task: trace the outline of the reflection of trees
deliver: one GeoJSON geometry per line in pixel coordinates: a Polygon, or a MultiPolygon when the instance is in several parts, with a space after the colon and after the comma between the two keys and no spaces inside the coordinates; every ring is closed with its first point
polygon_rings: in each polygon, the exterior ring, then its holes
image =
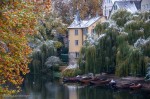
{"type": "Polygon", "coordinates": [[[30,95],[32,95],[32,97],[33,99],[37,99],[38,97],[42,97],[42,99],[45,99],[45,95],[46,97],[45,93],[46,94],[45,81],[41,79],[41,76],[39,75],[28,75],[25,80],[25,84],[24,88],[25,92],[26,93],[30,95]]]}
{"type": "Polygon", "coordinates": [[[72,89],[71,87],[69,90],[68,86],[61,85],[61,84],[56,81],[54,82],[53,83],[51,79],[47,79],[50,77],[42,77],[38,75],[28,75],[25,80],[24,85],[23,87],[26,94],[31,96],[32,97],[28,99],[74,99],[72,98],[79,99],[142,99],[145,97],[140,94],[130,94],[128,90],[122,91],[113,91],[113,90],[100,87],[95,87],[89,86],[82,88],[77,88],[80,86],[73,86],[74,88],[72,89]],[[68,97],[71,95],[71,98],[68,97]]]}
{"type": "Polygon", "coordinates": [[[30,99],[50,99],[48,98],[57,99],[68,99],[68,89],[56,82],[55,83],[51,81],[53,80],[51,79],[47,79],[50,77],[45,77],[45,76],[43,77],[39,75],[28,75],[25,80],[23,88],[24,88],[25,93],[31,96],[32,98],[30,99]]]}
{"type": "Polygon", "coordinates": [[[78,89],[77,91],[78,95],[78,99],[143,99],[143,96],[139,94],[140,95],[136,95],[130,94],[128,90],[124,91],[112,91],[114,90],[98,87],[93,88],[91,87],[84,87],[86,88],[78,89]]]}

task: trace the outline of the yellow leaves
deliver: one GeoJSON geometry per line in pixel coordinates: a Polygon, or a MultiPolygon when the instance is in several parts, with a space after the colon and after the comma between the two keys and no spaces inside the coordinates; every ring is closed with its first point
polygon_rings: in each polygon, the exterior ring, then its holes
{"type": "MultiPolygon", "coordinates": [[[[22,0],[14,0],[13,2],[9,2],[13,0],[8,0],[8,2],[5,2],[2,6],[0,3],[0,41],[5,43],[3,44],[0,43],[0,84],[3,84],[7,82],[11,83],[12,85],[16,86],[17,90],[9,90],[7,89],[9,88],[4,85],[2,88],[0,85],[0,89],[2,89],[2,93],[12,94],[17,92],[20,91],[18,85],[19,85],[23,82],[23,78],[19,75],[21,74],[25,75],[25,74],[29,73],[28,62],[29,64],[30,60],[28,57],[28,56],[31,52],[31,50],[29,46],[28,45],[27,35],[30,36],[36,33],[37,33],[35,28],[37,24],[37,20],[39,16],[39,10],[35,10],[37,11],[35,13],[34,10],[38,6],[31,3],[22,2],[22,0]]],[[[50,5],[50,0],[47,0],[48,1],[43,3],[50,5]]],[[[45,6],[48,8],[51,6],[45,6]]],[[[41,12],[40,13],[43,11],[40,9],[41,12]]]]}
{"type": "MultiPolygon", "coordinates": [[[[27,35],[31,35],[35,33],[36,33],[35,27],[37,23],[37,20],[38,14],[34,14],[36,13],[32,11],[34,6],[26,4],[28,3],[23,3],[19,1],[15,1],[13,2],[5,3],[5,5],[0,5],[0,10],[2,11],[0,14],[0,42],[4,42],[4,44],[0,43],[0,84],[3,84],[7,82],[12,83],[12,85],[16,86],[21,84],[23,82],[23,78],[19,75],[21,74],[25,75],[26,74],[29,72],[28,64],[30,61],[30,59],[28,59],[28,55],[30,54],[31,50],[29,46],[28,45],[27,35]]],[[[0,87],[3,91],[3,93],[11,94],[16,92],[19,90],[7,90],[9,89],[4,86],[5,87],[0,87]]]]}
{"type": "Polygon", "coordinates": [[[58,41],[54,43],[55,48],[59,48],[62,47],[62,43],[58,41]]]}

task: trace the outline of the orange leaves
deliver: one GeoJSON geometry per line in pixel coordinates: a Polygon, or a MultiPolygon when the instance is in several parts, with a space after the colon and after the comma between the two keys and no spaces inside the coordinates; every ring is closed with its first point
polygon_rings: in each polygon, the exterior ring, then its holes
{"type": "MultiPolygon", "coordinates": [[[[22,2],[22,0],[9,0],[0,2],[0,46],[0,84],[10,83],[15,86],[17,87],[19,85],[23,82],[23,77],[20,75],[24,75],[28,73],[29,73],[28,62],[29,64],[30,60],[28,57],[28,56],[31,52],[31,50],[29,46],[28,45],[28,40],[27,36],[31,36],[36,33],[37,33],[35,28],[37,24],[37,21],[39,17],[39,13],[43,12],[45,10],[42,8],[42,9],[35,3],[22,2]],[[40,8],[35,12],[33,11],[38,8],[40,8]]],[[[6,93],[11,94],[18,91],[12,90],[9,91],[8,88],[4,84],[3,87],[1,85],[0,87],[3,91],[3,93],[6,93]]],[[[50,0],[46,0],[46,1],[42,3],[48,8],[46,9],[50,8],[50,0]]],[[[40,7],[45,7],[43,5],[40,7]]],[[[1,90],[0,92],[1,94],[1,90]]]]}
{"type": "MultiPolygon", "coordinates": [[[[21,2],[21,0],[16,0],[12,2],[4,2],[4,6],[0,4],[0,39],[0,84],[9,83],[10,83],[15,86],[16,86],[20,85],[23,81],[23,77],[20,75],[24,75],[28,73],[29,73],[28,63],[30,62],[30,59],[28,59],[28,56],[31,52],[31,50],[29,46],[28,47],[28,42],[27,35],[30,36],[37,32],[35,28],[37,24],[38,14],[38,13],[33,12],[34,7],[35,6],[30,3],[21,2]]],[[[2,91],[4,92],[2,93],[13,93],[9,91],[8,92],[8,88],[2,87],[0,85],[0,88],[6,89],[2,91]]],[[[14,89],[13,92],[15,92],[14,89]]],[[[11,1],[13,0],[8,0],[11,1]]]]}

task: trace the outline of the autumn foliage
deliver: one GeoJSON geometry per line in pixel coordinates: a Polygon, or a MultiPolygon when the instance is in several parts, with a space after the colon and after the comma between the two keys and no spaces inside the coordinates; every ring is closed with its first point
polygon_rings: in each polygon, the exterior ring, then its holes
{"type": "MultiPolygon", "coordinates": [[[[36,9],[36,6],[39,5],[35,2],[23,2],[23,0],[3,0],[1,1],[0,2],[0,94],[6,94],[4,93],[10,94],[15,92],[15,90],[7,90],[11,87],[7,85],[9,85],[13,86],[19,89],[18,85],[22,84],[23,80],[23,78],[22,76],[28,73],[29,73],[28,62],[29,64],[30,60],[28,57],[28,56],[31,52],[31,50],[28,44],[28,40],[27,37],[30,36],[31,36],[36,33],[36,29],[35,29],[37,24],[37,20],[40,13],[38,12],[41,11],[42,13],[42,10],[36,9]]],[[[44,6],[42,5],[43,10],[45,9],[49,9],[50,7],[50,0],[46,0],[44,6]]]]}

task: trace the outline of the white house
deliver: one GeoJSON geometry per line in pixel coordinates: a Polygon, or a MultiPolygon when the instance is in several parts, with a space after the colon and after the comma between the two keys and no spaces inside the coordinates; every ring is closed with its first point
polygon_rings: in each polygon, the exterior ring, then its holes
{"type": "Polygon", "coordinates": [[[138,10],[144,9],[142,10],[146,11],[144,10],[149,10],[150,8],[150,2],[149,4],[150,0],[103,0],[102,6],[103,12],[103,16],[106,16],[106,18],[109,18],[110,15],[115,12],[115,10],[121,9],[125,9],[133,13],[137,11],[138,10]],[[141,8],[141,4],[142,6],[144,8],[141,8]]]}
{"type": "Polygon", "coordinates": [[[104,15],[107,19],[108,18],[111,12],[114,2],[119,1],[128,1],[126,0],[103,0],[102,5],[103,13],[103,17],[104,15]]]}
{"type": "Polygon", "coordinates": [[[113,4],[112,0],[103,0],[102,6],[103,12],[103,16],[106,16],[107,19],[109,15],[112,8],[113,4]]]}
{"type": "Polygon", "coordinates": [[[141,1],[115,1],[112,8],[109,16],[108,17],[108,18],[115,12],[119,9],[124,9],[132,13],[134,13],[140,10],[141,10],[141,1]]]}
{"type": "Polygon", "coordinates": [[[141,11],[149,11],[150,9],[150,0],[142,0],[141,3],[141,11]]]}

